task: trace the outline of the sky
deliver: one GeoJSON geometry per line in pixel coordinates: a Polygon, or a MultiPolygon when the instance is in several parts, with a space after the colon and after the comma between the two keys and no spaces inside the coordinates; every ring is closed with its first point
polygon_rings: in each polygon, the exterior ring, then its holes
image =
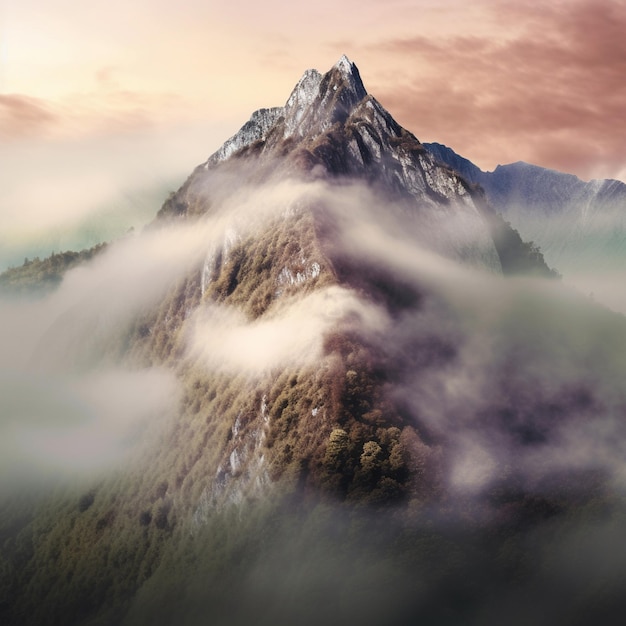
{"type": "Polygon", "coordinates": [[[87,4],[69,0],[0,0],[0,263],[2,267],[29,252],[89,245],[149,221],[167,195],[246,121],[254,109],[283,104],[305,68],[329,69],[345,52],[359,67],[365,86],[399,122],[422,140],[444,143],[486,170],[518,159],[575,174],[582,178],[611,177],[626,180],[626,125],[622,122],[626,93],[626,0],[560,0],[542,4],[521,0],[397,0],[388,2],[320,0],[313,3],[268,0],[263,3],[185,0],[175,3],[162,0],[94,0],[87,4]]]}

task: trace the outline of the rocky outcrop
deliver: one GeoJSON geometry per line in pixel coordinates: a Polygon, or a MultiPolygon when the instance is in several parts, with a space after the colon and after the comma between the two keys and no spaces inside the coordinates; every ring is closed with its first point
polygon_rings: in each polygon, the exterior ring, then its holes
{"type": "Polygon", "coordinates": [[[248,170],[238,170],[238,178],[254,182],[292,178],[362,181],[383,193],[391,204],[401,205],[406,213],[413,215],[413,226],[420,243],[454,259],[466,261],[495,272],[502,271],[497,249],[493,242],[490,210],[461,176],[439,162],[425,149],[414,135],[402,128],[375,98],[367,93],[357,67],[345,55],[324,76],[315,70],[307,70],[295,87],[283,107],[258,110],[251,119],[194,173],[172,201],[177,213],[198,213],[208,210],[207,191],[211,186],[211,176],[235,163],[248,165],[248,170]]]}

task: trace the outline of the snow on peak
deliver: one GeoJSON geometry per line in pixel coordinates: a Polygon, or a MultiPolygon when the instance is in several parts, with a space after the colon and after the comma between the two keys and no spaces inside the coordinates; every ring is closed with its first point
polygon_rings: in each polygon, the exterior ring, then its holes
{"type": "Polygon", "coordinates": [[[341,78],[341,82],[354,94],[355,102],[366,96],[367,92],[362,82],[359,71],[356,65],[344,54],[334,66],[331,71],[338,73],[341,78]]]}
{"type": "Polygon", "coordinates": [[[306,105],[311,104],[317,95],[322,76],[316,69],[307,69],[294,88],[285,106],[285,110],[287,111],[300,105],[306,105]]]}
{"type": "Polygon", "coordinates": [[[345,74],[352,74],[354,65],[344,53],[334,67],[338,69],[345,74]]]}
{"type": "Polygon", "coordinates": [[[296,135],[302,136],[313,129],[318,133],[337,120],[337,111],[347,115],[367,94],[356,66],[345,54],[324,77],[315,69],[306,70],[294,88],[284,107],[262,109],[254,113],[248,122],[215,153],[208,160],[204,165],[205,169],[213,165],[226,160],[235,153],[255,142],[264,140],[280,118],[284,119],[284,138],[296,135]]]}
{"type": "Polygon", "coordinates": [[[210,165],[227,160],[231,155],[245,147],[250,145],[256,141],[264,139],[279,117],[283,115],[284,111],[283,107],[274,107],[272,108],[264,108],[254,112],[248,122],[232,137],[223,144],[218,151],[214,153],[204,165],[205,169],[210,165]]]}
{"type": "Polygon", "coordinates": [[[285,122],[285,136],[289,136],[295,133],[307,109],[314,101],[318,95],[322,76],[316,69],[308,69],[303,75],[293,90],[284,108],[285,122]]]}

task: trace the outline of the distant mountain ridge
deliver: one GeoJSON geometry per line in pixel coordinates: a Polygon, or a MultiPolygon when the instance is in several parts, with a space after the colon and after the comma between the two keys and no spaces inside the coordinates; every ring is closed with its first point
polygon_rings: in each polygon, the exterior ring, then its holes
{"type": "Polygon", "coordinates": [[[527,240],[532,240],[539,245],[549,264],[561,271],[584,269],[587,264],[594,263],[621,265],[626,258],[626,183],[612,179],[584,181],[575,176],[519,161],[505,165],[499,165],[491,172],[485,172],[447,146],[437,143],[429,143],[424,146],[437,160],[457,171],[469,181],[484,188],[488,200],[521,234],[527,240]]]}
{"type": "Polygon", "coordinates": [[[596,179],[586,182],[573,175],[519,161],[505,165],[499,165],[492,171],[483,171],[467,159],[457,154],[450,148],[440,143],[425,143],[425,148],[439,161],[453,168],[471,182],[482,186],[497,209],[505,214],[513,210],[512,208],[523,202],[526,208],[531,211],[548,215],[572,210],[572,202],[589,211],[606,209],[618,202],[626,203],[626,184],[616,179],[596,179]]]}

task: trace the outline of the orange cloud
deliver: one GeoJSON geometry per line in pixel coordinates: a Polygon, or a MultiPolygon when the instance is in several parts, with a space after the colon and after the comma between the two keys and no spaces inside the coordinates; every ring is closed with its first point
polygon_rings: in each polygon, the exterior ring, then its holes
{"type": "Polygon", "coordinates": [[[375,89],[370,89],[399,120],[422,140],[443,142],[484,167],[519,159],[578,174],[583,177],[614,175],[626,166],[626,126],[623,121],[626,98],[626,3],[622,0],[582,0],[544,4],[539,11],[535,3],[493,1],[487,4],[493,20],[494,36],[454,36],[444,39],[424,34],[413,38],[389,39],[375,46],[375,52],[389,58],[402,58],[401,66],[408,67],[407,59],[414,59],[415,63],[409,75],[392,83],[393,75],[379,75],[375,89]]]}
{"type": "Polygon", "coordinates": [[[4,140],[33,135],[42,133],[55,122],[56,116],[44,102],[38,99],[16,94],[0,95],[0,139],[4,140]]]}
{"type": "Polygon", "coordinates": [[[102,78],[107,87],[94,92],[72,94],[61,100],[52,101],[21,94],[0,95],[0,140],[38,139],[46,141],[56,138],[80,138],[90,135],[107,137],[112,134],[131,133],[144,130],[166,122],[175,123],[184,119],[190,108],[188,104],[175,94],[165,93],[147,93],[121,88],[112,83],[110,78],[102,78]]]}

